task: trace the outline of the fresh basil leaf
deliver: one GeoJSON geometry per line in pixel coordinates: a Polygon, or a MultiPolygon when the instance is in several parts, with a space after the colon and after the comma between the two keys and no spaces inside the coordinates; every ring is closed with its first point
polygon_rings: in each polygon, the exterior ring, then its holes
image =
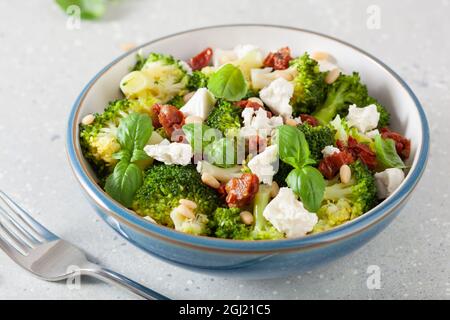
{"type": "Polygon", "coordinates": [[[377,135],[374,140],[375,149],[377,160],[382,167],[386,169],[389,168],[398,168],[402,169],[406,167],[404,163],[398,154],[395,145],[395,141],[391,139],[382,139],[381,135],[377,135]]]}
{"type": "Polygon", "coordinates": [[[144,150],[140,149],[135,149],[130,160],[131,163],[139,161],[147,160],[151,159],[144,150]]]}
{"type": "Polygon", "coordinates": [[[71,6],[75,6],[79,8],[80,19],[93,20],[98,19],[102,17],[106,10],[106,0],[54,0],[60,7],[63,10],[69,15],[73,15],[77,14],[76,12],[71,10],[71,6]]]}
{"type": "Polygon", "coordinates": [[[112,174],[108,177],[106,181],[105,188],[106,192],[114,199],[123,205],[127,207],[131,207],[134,196],[137,191],[143,182],[143,176],[142,171],[136,164],[121,160],[117,165],[116,165],[112,174]]]}
{"type": "Polygon", "coordinates": [[[306,166],[300,169],[295,169],[290,172],[286,179],[287,184],[300,198],[304,206],[308,211],[313,212],[317,212],[321,205],[323,198],[326,184],[324,179],[320,171],[313,167],[309,166],[306,166]]]}
{"type": "Polygon", "coordinates": [[[208,83],[208,88],[215,97],[219,98],[223,98],[230,101],[238,101],[242,99],[246,94],[248,89],[248,85],[242,72],[239,68],[231,64],[226,64],[210,76],[208,83]]]}
{"type": "Polygon", "coordinates": [[[131,155],[130,151],[124,149],[117,152],[112,155],[113,158],[119,160],[125,159],[125,161],[130,161],[131,155]]]}
{"type": "Polygon", "coordinates": [[[295,168],[300,168],[307,165],[315,163],[315,161],[310,158],[310,150],[307,142],[304,135],[300,130],[295,127],[287,125],[283,125],[278,127],[276,136],[277,142],[279,146],[279,153],[280,159],[284,162],[289,164],[295,168]]]}
{"type": "Polygon", "coordinates": [[[191,145],[193,149],[194,153],[198,154],[202,152],[209,144],[220,139],[221,135],[220,131],[203,124],[190,123],[183,126],[182,128],[186,138],[191,145]]]}
{"type": "Polygon", "coordinates": [[[119,127],[117,133],[117,138],[122,148],[122,150],[126,150],[132,153],[136,150],[141,150],[146,144],[148,142],[153,131],[153,128],[151,120],[149,116],[145,114],[132,113],[120,121],[119,127]]]}

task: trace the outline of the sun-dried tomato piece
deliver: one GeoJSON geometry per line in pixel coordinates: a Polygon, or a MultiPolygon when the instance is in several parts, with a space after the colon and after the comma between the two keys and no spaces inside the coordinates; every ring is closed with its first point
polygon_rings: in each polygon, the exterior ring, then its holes
{"type": "Polygon", "coordinates": [[[161,108],[162,105],[158,104],[154,104],[151,108],[152,117],[152,124],[154,128],[159,128],[161,127],[161,123],[159,121],[158,116],[160,112],[161,108]]]}
{"type": "Polygon", "coordinates": [[[212,49],[208,47],[198,54],[190,59],[189,64],[191,67],[193,71],[200,70],[205,67],[208,66],[211,60],[213,54],[213,50],[212,49]]]}
{"type": "Polygon", "coordinates": [[[341,151],[345,150],[352,154],[354,159],[359,159],[365,164],[366,164],[369,169],[375,169],[377,163],[376,154],[372,151],[368,145],[360,143],[358,143],[356,139],[350,136],[348,139],[347,145],[340,141],[337,142],[337,146],[341,151]]]}
{"type": "MultiPolygon", "coordinates": [[[[261,108],[265,109],[260,105],[260,104],[254,101],[246,100],[242,100],[237,102],[236,101],[235,105],[241,108],[251,108],[256,111],[257,110],[261,108]]],[[[271,112],[266,110],[267,114],[267,115],[270,119],[272,117],[272,113],[271,112]]]]}
{"type": "Polygon", "coordinates": [[[225,198],[227,194],[226,189],[226,184],[221,184],[217,190],[217,191],[219,195],[220,196],[224,198],[225,198]]]}
{"type": "Polygon", "coordinates": [[[159,123],[164,129],[167,135],[171,137],[175,130],[180,130],[184,124],[184,114],[179,110],[175,107],[170,105],[154,105],[151,110],[157,114],[157,118],[159,123]]]}
{"type": "Polygon", "coordinates": [[[354,162],[354,158],[353,158],[352,154],[345,150],[340,152],[336,152],[322,159],[319,164],[318,168],[325,178],[330,179],[334,178],[339,171],[340,167],[345,164],[350,164],[354,162]]]}
{"type": "Polygon", "coordinates": [[[390,139],[394,140],[396,148],[396,150],[399,156],[404,160],[408,159],[410,155],[411,145],[411,141],[400,134],[391,130],[387,128],[382,128],[381,130],[380,128],[381,135],[383,139],[390,139]]]}
{"type": "Polygon", "coordinates": [[[314,127],[319,125],[319,122],[314,116],[306,114],[300,114],[300,118],[302,122],[303,123],[307,123],[312,126],[314,127]]]}
{"type": "Polygon", "coordinates": [[[265,67],[270,67],[274,69],[275,70],[284,70],[288,68],[289,68],[289,63],[292,59],[291,52],[289,47],[284,47],[275,52],[272,52],[268,54],[263,63],[265,67]]]}
{"type": "Polygon", "coordinates": [[[245,173],[239,178],[233,178],[226,183],[225,188],[227,195],[225,200],[229,207],[243,207],[251,202],[258,191],[259,187],[259,180],[257,176],[253,174],[249,173],[245,173]]]}

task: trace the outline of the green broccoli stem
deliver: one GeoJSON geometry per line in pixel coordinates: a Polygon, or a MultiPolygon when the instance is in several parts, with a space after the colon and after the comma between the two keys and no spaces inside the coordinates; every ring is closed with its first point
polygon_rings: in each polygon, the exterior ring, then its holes
{"type": "Polygon", "coordinates": [[[264,230],[266,226],[267,222],[263,215],[264,210],[269,202],[270,200],[270,195],[271,187],[266,185],[260,185],[258,191],[255,196],[254,200],[253,211],[255,222],[255,230],[264,230]]]}
{"type": "Polygon", "coordinates": [[[322,107],[316,111],[313,115],[318,120],[321,125],[324,125],[328,123],[336,116],[339,103],[339,102],[332,99],[327,99],[322,107]]]}

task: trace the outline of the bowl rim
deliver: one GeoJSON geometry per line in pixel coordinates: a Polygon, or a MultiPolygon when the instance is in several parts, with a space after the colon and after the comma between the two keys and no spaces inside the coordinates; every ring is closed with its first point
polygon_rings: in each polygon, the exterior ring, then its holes
{"type": "Polygon", "coordinates": [[[274,253],[274,252],[310,249],[336,242],[363,232],[388,216],[404,205],[420,179],[426,166],[429,152],[429,127],[425,112],[417,97],[403,79],[389,67],[377,58],[357,47],[334,37],[310,30],[288,26],[265,24],[225,24],[197,28],[175,33],[149,41],[119,56],[99,71],[86,85],[76,99],[73,105],[69,116],[66,140],[66,149],[71,168],[77,180],[88,196],[106,214],[133,229],[148,236],[183,247],[212,251],[222,251],[240,253],[274,253]],[[311,34],[328,39],[349,47],[364,55],[392,76],[406,91],[414,103],[419,115],[422,134],[422,139],[416,152],[418,153],[417,159],[403,183],[395,193],[374,208],[357,218],[342,225],[321,233],[290,239],[250,241],[225,239],[210,237],[189,235],[164,226],[155,224],[139,216],[135,212],[124,207],[108,196],[88,173],[81,159],[81,152],[77,147],[77,134],[78,123],[75,122],[85,97],[97,80],[116,64],[129,55],[137,53],[140,49],[162,40],[180,35],[203,30],[229,28],[231,27],[254,27],[286,29],[311,34]]]}

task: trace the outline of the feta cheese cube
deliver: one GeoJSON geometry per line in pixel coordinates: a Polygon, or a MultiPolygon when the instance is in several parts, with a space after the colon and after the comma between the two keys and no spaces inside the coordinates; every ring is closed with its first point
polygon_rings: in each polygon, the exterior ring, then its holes
{"type": "Polygon", "coordinates": [[[375,129],[378,125],[380,114],[377,110],[376,104],[373,104],[368,106],[360,108],[355,105],[351,105],[349,108],[349,112],[346,118],[348,123],[349,127],[355,127],[363,133],[367,132],[367,131],[375,129]]]}
{"type": "Polygon", "coordinates": [[[293,238],[303,236],[312,231],[318,220],[317,215],[306,210],[301,201],[298,200],[291,188],[284,187],[279,190],[278,195],[267,205],[263,212],[263,216],[279,231],[285,233],[287,238],[293,238]]]}
{"type": "Polygon", "coordinates": [[[182,165],[186,165],[191,163],[191,159],[193,155],[192,147],[188,144],[180,143],[171,143],[166,139],[160,143],[156,145],[148,145],[144,147],[144,150],[148,155],[156,160],[168,165],[177,164],[182,165]]]}
{"type": "Polygon", "coordinates": [[[180,110],[186,116],[197,116],[204,120],[205,120],[214,106],[215,102],[216,102],[214,97],[207,88],[199,88],[191,98],[180,110]]]}
{"type": "Polygon", "coordinates": [[[396,168],[389,168],[381,172],[374,174],[377,188],[377,195],[379,199],[384,199],[391,195],[399,186],[405,178],[405,174],[404,174],[403,170],[396,168]]]}
{"type": "Polygon", "coordinates": [[[292,106],[290,105],[290,101],[293,95],[294,89],[294,85],[290,82],[283,78],[278,78],[270,83],[267,87],[263,88],[260,92],[260,97],[263,102],[268,106],[275,115],[279,115],[288,118],[292,118],[292,106]]]}
{"type": "Polygon", "coordinates": [[[255,111],[253,108],[244,108],[241,114],[243,121],[244,125],[240,131],[241,136],[245,137],[258,135],[264,137],[269,136],[273,128],[283,125],[283,121],[282,117],[278,116],[272,116],[270,119],[267,115],[267,111],[261,108],[255,111]]]}
{"type": "Polygon", "coordinates": [[[271,145],[262,152],[253,157],[247,164],[253,174],[257,175],[260,181],[268,185],[272,184],[273,177],[276,172],[274,169],[274,165],[278,158],[278,145],[271,145]]]}

